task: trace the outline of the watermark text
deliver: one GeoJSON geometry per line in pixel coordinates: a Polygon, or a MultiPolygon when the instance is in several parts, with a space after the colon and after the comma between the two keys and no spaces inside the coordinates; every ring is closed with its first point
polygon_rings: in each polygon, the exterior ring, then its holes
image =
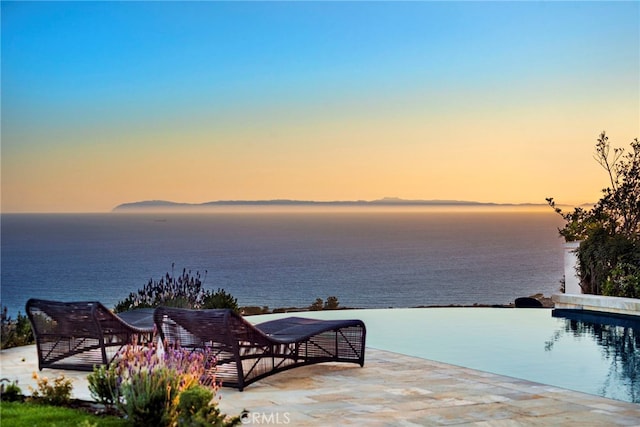
{"type": "Polygon", "coordinates": [[[287,425],[291,423],[291,418],[289,412],[244,412],[241,416],[241,420],[242,424],[249,425],[287,425]]]}

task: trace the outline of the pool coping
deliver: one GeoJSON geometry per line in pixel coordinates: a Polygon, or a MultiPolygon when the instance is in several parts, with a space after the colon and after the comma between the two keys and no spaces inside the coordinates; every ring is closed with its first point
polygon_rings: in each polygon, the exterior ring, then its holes
{"type": "Polygon", "coordinates": [[[586,294],[553,294],[552,299],[556,309],[571,309],[598,312],[620,314],[631,316],[640,316],[640,299],[616,297],[605,296],[586,294]]]}

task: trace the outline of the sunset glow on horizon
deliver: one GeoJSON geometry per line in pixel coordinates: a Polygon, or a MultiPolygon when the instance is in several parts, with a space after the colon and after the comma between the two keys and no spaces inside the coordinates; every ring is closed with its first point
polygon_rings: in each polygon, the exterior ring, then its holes
{"type": "Polygon", "coordinates": [[[283,199],[326,201],[373,200],[390,197],[414,200],[444,199],[502,203],[543,203],[548,196],[565,205],[597,201],[608,177],[593,158],[596,139],[605,130],[613,146],[626,148],[640,133],[640,2],[43,2],[1,2],[2,77],[1,212],[106,212],[123,203],[150,200],[198,203],[220,200],[260,200],[283,199]]]}

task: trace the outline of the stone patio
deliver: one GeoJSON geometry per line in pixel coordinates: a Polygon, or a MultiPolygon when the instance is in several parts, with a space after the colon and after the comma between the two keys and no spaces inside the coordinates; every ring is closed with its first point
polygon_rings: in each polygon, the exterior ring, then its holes
{"type": "MultiPolygon", "coordinates": [[[[221,411],[233,415],[245,409],[249,411],[244,421],[245,425],[339,426],[346,425],[371,426],[586,426],[640,426],[640,405],[603,398],[550,386],[375,349],[367,348],[365,367],[348,364],[325,364],[298,368],[272,376],[248,386],[243,392],[225,388],[219,392],[221,411]]],[[[0,376],[12,380],[18,380],[23,392],[28,393],[28,385],[36,386],[31,374],[37,371],[37,357],[34,345],[0,351],[0,376]]],[[[42,376],[54,377],[60,374],[73,379],[75,398],[91,400],[87,387],[86,372],[47,370],[37,373],[42,376]]]]}

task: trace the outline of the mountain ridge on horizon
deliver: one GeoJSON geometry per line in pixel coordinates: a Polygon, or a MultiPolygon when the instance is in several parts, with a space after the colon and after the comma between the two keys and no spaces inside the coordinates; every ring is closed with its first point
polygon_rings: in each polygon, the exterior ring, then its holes
{"type": "Polygon", "coordinates": [[[437,199],[423,200],[411,200],[394,197],[383,197],[385,198],[368,201],[367,200],[325,201],[302,200],[288,199],[250,200],[222,200],[199,203],[188,203],[163,200],[150,200],[126,203],[116,206],[112,211],[144,210],[161,209],[187,209],[204,208],[220,206],[331,206],[340,206],[344,207],[353,206],[457,206],[475,206],[480,207],[484,206],[503,207],[540,207],[547,206],[546,203],[503,203],[437,199]]]}

